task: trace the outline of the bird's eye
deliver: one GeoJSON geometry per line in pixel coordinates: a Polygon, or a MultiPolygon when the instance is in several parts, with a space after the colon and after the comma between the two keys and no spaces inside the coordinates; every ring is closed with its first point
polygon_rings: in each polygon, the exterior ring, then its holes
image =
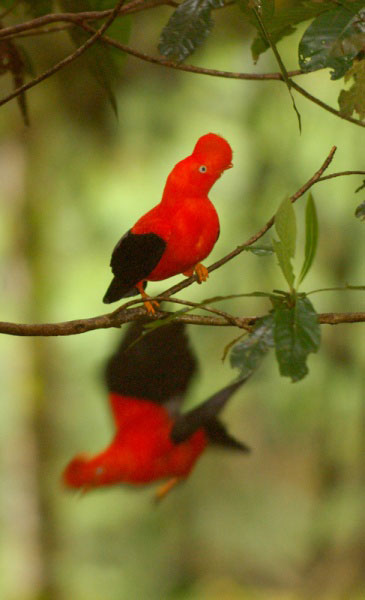
{"type": "Polygon", "coordinates": [[[199,168],[199,172],[202,173],[206,173],[207,171],[207,167],[205,165],[201,165],[199,168]]]}

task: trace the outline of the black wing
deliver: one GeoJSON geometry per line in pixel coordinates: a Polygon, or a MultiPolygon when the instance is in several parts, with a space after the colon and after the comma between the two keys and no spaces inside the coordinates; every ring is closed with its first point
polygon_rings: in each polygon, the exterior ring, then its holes
{"type": "Polygon", "coordinates": [[[166,243],[164,239],[155,233],[137,234],[128,231],[121,239],[116,246],[113,251],[110,264],[114,277],[103,299],[103,303],[112,303],[126,296],[134,294],[133,288],[138,283],[147,277],[157,265],[161,258],[166,248],[166,243]]]}
{"type": "Polygon", "coordinates": [[[164,326],[144,335],[140,340],[130,347],[142,334],[143,321],[130,326],[114,354],[107,363],[105,373],[107,386],[109,391],[151,400],[163,404],[172,399],[177,399],[181,400],[197,368],[196,360],[190,348],[183,324],[179,323],[174,323],[164,326]]]}
{"type": "Polygon", "coordinates": [[[247,452],[250,450],[248,446],[229,435],[224,426],[216,417],[236,390],[248,379],[246,378],[231,384],[220,390],[196,408],[178,417],[172,430],[171,437],[174,443],[181,443],[190,437],[194,432],[203,427],[205,430],[211,443],[247,452]]]}

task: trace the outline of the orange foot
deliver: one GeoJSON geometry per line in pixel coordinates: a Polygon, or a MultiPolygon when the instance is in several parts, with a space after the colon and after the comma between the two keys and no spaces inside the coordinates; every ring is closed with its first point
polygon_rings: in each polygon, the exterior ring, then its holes
{"type": "Polygon", "coordinates": [[[209,273],[207,268],[203,265],[199,263],[195,266],[195,271],[197,275],[199,284],[207,280],[209,276],[209,273]]]}
{"type": "Polygon", "coordinates": [[[156,503],[161,501],[180,481],[180,478],[176,477],[173,477],[159,487],[155,493],[154,499],[156,503]]]}
{"type": "Polygon", "coordinates": [[[153,315],[155,315],[157,307],[158,309],[159,307],[159,302],[150,300],[150,298],[145,292],[143,286],[143,282],[136,284],[136,286],[141,295],[144,302],[144,305],[148,314],[153,315]]]}
{"type": "Polygon", "coordinates": [[[188,277],[193,276],[194,270],[197,275],[199,284],[208,279],[209,275],[208,269],[203,265],[199,263],[192,268],[187,271],[183,272],[183,276],[184,275],[188,277]]]}

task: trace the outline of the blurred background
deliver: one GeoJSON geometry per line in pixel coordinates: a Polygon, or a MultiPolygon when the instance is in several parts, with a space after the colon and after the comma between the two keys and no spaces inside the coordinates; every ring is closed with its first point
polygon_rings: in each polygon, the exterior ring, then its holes
{"type": "MultiPolygon", "coordinates": [[[[249,458],[212,450],[204,454],[188,481],[157,507],[152,504],[153,487],[136,490],[123,485],[81,496],[63,490],[59,477],[68,461],[79,451],[97,452],[110,441],[112,424],[101,376],[104,361],[122,334],[116,330],[101,330],[64,338],[1,337],[0,472],[0,597],[5,600],[125,600],[294,600],[304,598],[358,600],[365,598],[364,345],[363,324],[322,326],[323,343],[318,356],[310,355],[310,375],[296,385],[280,377],[272,354],[226,409],[224,419],[231,431],[254,448],[249,458]]],[[[127,58],[117,91],[118,119],[82,59],[28,93],[31,127],[25,130],[16,103],[9,103],[0,110],[0,231],[1,321],[52,322],[95,316],[107,311],[101,300],[110,280],[109,259],[114,244],[139,216],[159,201],[165,180],[173,165],[191,152],[198,137],[210,131],[223,135],[234,148],[234,168],[225,173],[210,193],[221,219],[221,236],[206,264],[211,264],[259,229],[272,215],[285,195],[292,194],[317,170],[333,145],[339,146],[329,172],[364,168],[364,130],[334,117],[300,97],[295,98],[304,123],[301,135],[286,87],[276,82],[231,81],[174,71],[127,58]]],[[[353,214],[363,198],[353,192],[361,183],[361,177],[345,177],[317,184],[313,190],[319,214],[320,234],[318,257],[303,289],[361,284],[364,254],[363,225],[353,214]]],[[[206,284],[185,289],[179,297],[197,301],[219,294],[265,291],[286,286],[274,258],[242,254],[212,275],[206,284]]],[[[197,65],[236,71],[253,71],[248,35],[235,8],[215,15],[217,27],[206,45],[193,56],[197,65]]],[[[240,333],[232,328],[188,327],[201,366],[187,402],[197,404],[236,375],[222,358],[224,347],[240,333]]],[[[131,46],[153,53],[169,10],[163,8],[135,16],[131,46]]],[[[40,73],[73,49],[62,32],[50,40],[44,36],[24,42],[40,73]]],[[[362,310],[362,292],[316,294],[311,298],[318,312],[362,310]]],[[[342,82],[331,82],[328,73],[322,72],[301,78],[306,89],[334,106],[342,82]]],[[[242,316],[262,314],[270,308],[265,300],[248,298],[222,303],[218,307],[242,316]]],[[[297,68],[296,49],[303,27],[279,46],[288,69],[297,68]]],[[[303,254],[304,197],[295,206],[300,230],[299,265],[303,254]]],[[[260,58],[259,71],[277,71],[276,63],[267,55],[260,58]]],[[[180,278],[150,285],[149,292],[160,293],[180,278]]],[[[1,97],[11,89],[11,79],[1,78],[1,97]]]]}

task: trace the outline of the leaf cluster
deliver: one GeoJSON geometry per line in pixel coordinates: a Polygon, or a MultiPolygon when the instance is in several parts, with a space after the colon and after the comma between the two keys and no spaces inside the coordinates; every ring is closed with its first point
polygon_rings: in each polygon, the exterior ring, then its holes
{"type": "MultiPolygon", "coordinates": [[[[355,59],[364,63],[365,33],[365,9],[363,1],[346,0],[336,3],[330,1],[298,0],[280,8],[274,0],[236,0],[243,16],[252,26],[257,33],[251,47],[253,59],[257,61],[261,54],[271,47],[276,53],[276,44],[285,37],[294,33],[298,24],[313,19],[303,35],[298,48],[298,59],[300,67],[304,73],[325,68],[332,68],[331,79],[337,79],[345,76],[352,67],[355,59]]],[[[159,50],[165,56],[178,62],[183,61],[197,49],[211,33],[213,25],[211,10],[222,5],[209,0],[185,0],[175,11],[162,32],[159,50]]],[[[339,98],[342,113],[350,116],[355,110],[363,120],[363,82],[361,67],[350,75],[355,79],[351,91],[339,98]]],[[[278,62],[285,79],[281,57],[277,55],[278,62]]]]}
{"type": "MultiPolygon", "coordinates": [[[[253,61],[257,61],[262,53],[270,48],[274,53],[283,79],[287,86],[300,123],[300,118],[291,91],[293,85],[277,47],[278,43],[285,37],[293,34],[300,23],[309,22],[298,47],[298,62],[301,70],[306,73],[323,68],[331,69],[331,79],[344,78],[345,83],[351,83],[350,89],[342,89],[339,98],[340,112],[346,119],[356,112],[360,120],[365,118],[364,98],[365,30],[365,9],[364,0],[288,0],[284,3],[272,0],[183,0],[172,12],[160,35],[160,42],[156,44],[162,56],[176,64],[181,63],[194,53],[208,38],[214,28],[214,13],[217,9],[238,10],[231,6],[235,3],[239,10],[238,17],[251,28],[253,36],[251,48],[253,61]]],[[[62,10],[71,13],[78,13],[89,11],[98,12],[114,8],[115,0],[61,0],[57,3],[53,0],[0,0],[4,18],[13,23],[15,18],[24,19],[24,12],[35,18],[62,10]]],[[[106,94],[115,112],[116,106],[114,90],[120,77],[124,54],[121,50],[110,46],[99,40],[88,49],[86,56],[90,70],[106,94]]],[[[24,59],[21,40],[16,38],[3,41],[0,47],[0,65],[5,65],[9,54],[20,57],[15,67],[14,60],[8,70],[12,73],[15,86],[20,87],[27,73],[23,63],[32,64],[32,58],[24,59]]],[[[127,44],[131,33],[132,17],[128,10],[116,18],[107,31],[108,36],[122,45],[127,44]]],[[[83,30],[83,25],[95,26],[93,19],[71,24],[66,28],[76,48],[83,44],[91,34],[83,30]]],[[[24,94],[19,100],[24,119],[27,120],[24,94]]],[[[37,36],[37,29],[31,34],[37,36]]]]}
{"type": "Polygon", "coordinates": [[[297,229],[295,212],[291,200],[286,198],[281,204],[275,216],[275,227],[279,240],[273,239],[273,246],[281,271],[289,286],[289,292],[277,291],[267,295],[271,302],[272,308],[269,314],[259,319],[256,323],[251,334],[233,347],[231,354],[231,365],[240,369],[240,378],[257,369],[271,347],[275,347],[275,352],[281,375],[290,377],[293,382],[301,380],[308,372],[307,359],[309,354],[318,351],[320,344],[320,327],[315,309],[306,295],[298,292],[298,286],[305,278],[313,264],[318,242],[318,220],[314,201],[311,193],[307,201],[306,208],[304,260],[297,281],[297,287],[294,286],[296,280],[292,263],[296,253],[297,229]]]}

